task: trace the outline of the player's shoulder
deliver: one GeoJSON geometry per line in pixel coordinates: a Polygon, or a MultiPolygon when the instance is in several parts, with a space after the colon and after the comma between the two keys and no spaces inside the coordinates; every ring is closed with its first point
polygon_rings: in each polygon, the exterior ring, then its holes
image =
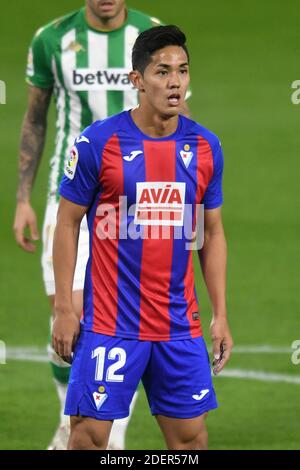
{"type": "Polygon", "coordinates": [[[60,37],[74,27],[77,23],[80,18],[81,10],[77,10],[70,13],[60,17],[56,18],[50,22],[45,25],[41,26],[34,34],[34,38],[40,38],[46,41],[52,41],[56,38],[60,37]]]}
{"type": "Polygon", "coordinates": [[[103,120],[98,120],[94,122],[84,130],[79,138],[84,140],[84,136],[88,140],[90,144],[98,145],[105,144],[114,134],[118,134],[124,127],[126,119],[126,111],[113,115],[103,120]]]}
{"type": "Polygon", "coordinates": [[[184,130],[185,134],[195,138],[201,138],[208,142],[213,151],[217,151],[221,144],[219,137],[213,132],[199,123],[191,119],[184,116],[181,116],[183,122],[184,130]]]}
{"type": "Polygon", "coordinates": [[[129,9],[128,10],[128,23],[138,27],[141,30],[146,29],[163,24],[158,18],[152,16],[140,11],[131,8],[129,9]]]}

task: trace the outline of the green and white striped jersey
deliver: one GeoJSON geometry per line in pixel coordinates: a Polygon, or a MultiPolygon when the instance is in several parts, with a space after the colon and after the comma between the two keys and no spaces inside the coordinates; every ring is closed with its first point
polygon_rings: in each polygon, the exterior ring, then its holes
{"type": "Polygon", "coordinates": [[[58,197],[58,186],[63,173],[65,161],[75,138],[82,130],[94,121],[136,106],[138,101],[137,92],[133,89],[128,77],[128,73],[131,69],[131,54],[133,45],[139,33],[153,26],[160,24],[159,20],[129,8],[125,23],[118,29],[108,32],[102,32],[94,29],[87,24],[85,13],[85,7],[77,11],[56,20],[38,30],[34,37],[29,51],[26,78],[29,84],[37,87],[54,89],[54,97],[57,111],[55,152],[50,162],[49,201],[55,201],[58,197]]]}

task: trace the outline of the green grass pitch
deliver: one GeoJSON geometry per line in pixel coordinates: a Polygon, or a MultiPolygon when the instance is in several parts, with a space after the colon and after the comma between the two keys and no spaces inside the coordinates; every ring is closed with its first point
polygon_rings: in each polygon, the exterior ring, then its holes
{"type": "MultiPolygon", "coordinates": [[[[184,4],[179,0],[128,0],[128,4],[157,16],[167,23],[179,25],[187,34],[190,51],[193,95],[190,102],[193,117],[221,137],[225,158],[224,190],[225,202],[223,211],[229,251],[228,280],[228,308],[235,345],[265,345],[287,347],[300,336],[299,268],[300,264],[299,237],[299,189],[300,107],[291,103],[291,83],[299,78],[299,22],[300,6],[293,0],[274,0],[243,2],[235,0],[209,2],[190,0],[184,4]]],[[[28,45],[35,30],[50,20],[81,6],[84,0],[53,0],[49,3],[35,0],[6,2],[1,6],[0,23],[0,80],[5,81],[7,89],[6,105],[0,104],[0,172],[1,176],[0,205],[0,338],[9,347],[45,346],[48,334],[49,307],[43,291],[40,263],[40,245],[36,255],[25,254],[15,246],[12,230],[15,204],[17,157],[20,127],[26,105],[26,87],[23,79],[28,45]]],[[[212,413],[208,419],[211,449],[299,449],[300,421],[299,383],[224,377],[217,377],[215,382],[220,408],[212,413]]],[[[48,363],[8,360],[6,365],[0,365],[0,449],[45,449],[57,424],[58,404],[48,363]]],[[[263,354],[243,354],[235,352],[227,369],[262,372],[300,377],[300,366],[291,364],[291,353],[263,354]]],[[[128,433],[127,446],[131,449],[163,449],[164,445],[155,421],[150,414],[142,391],[128,433]]],[[[40,229],[46,193],[48,164],[54,140],[54,113],[51,109],[46,149],[34,191],[32,202],[38,213],[40,229]]],[[[199,270],[196,266],[196,275],[205,335],[208,340],[210,309],[199,270]]]]}

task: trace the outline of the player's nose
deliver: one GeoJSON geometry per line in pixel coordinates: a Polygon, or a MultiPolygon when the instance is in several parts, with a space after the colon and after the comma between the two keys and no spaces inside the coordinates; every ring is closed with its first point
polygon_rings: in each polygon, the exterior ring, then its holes
{"type": "Polygon", "coordinates": [[[173,73],[171,73],[169,77],[169,87],[172,88],[179,88],[180,86],[180,80],[179,75],[175,72],[173,73]]]}

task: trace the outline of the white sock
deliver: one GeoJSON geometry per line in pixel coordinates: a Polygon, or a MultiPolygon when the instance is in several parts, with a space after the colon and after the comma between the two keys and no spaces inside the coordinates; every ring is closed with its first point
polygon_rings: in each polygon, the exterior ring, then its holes
{"type": "MultiPolygon", "coordinates": [[[[64,415],[64,411],[68,384],[57,380],[54,375],[53,379],[56,387],[60,405],[60,424],[64,425],[69,424],[69,416],[64,415]]],[[[50,343],[47,345],[47,349],[49,360],[56,368],[70,369],[70,364],[66,363],[55,351],[50,343]]],[[[52,334],[53,319],[54,318],[50,317],[50,334],[52,334]]]]}
{"type": "Polygon", "coordinates": [[[125,449],[125,441],[126,431],[133,412],[134,407],[138,396],[138,391],[136,391],[132,399],[130,406],[130,413],[128,417],[114,420],[109,439],[108,448],[111,448],[123,450],[125,449]]]}
{"type": "Polygon", "coordinates": [[[55,383],[59,400],[60,404],[60,424],[64,425],[69,423],[69,416],[64,415],[64,410],[68,385],[69,384],[64,384],[55,379],[54,378],[54,383],[55,383]]]}
{"type": "MultiPolygon", "coordinates": [[[[57,392],[59,400],[60,406],[60,424],[65,424],[69,421],[69,417],[64,415],[64,410],[68,385],[68,384],[60,381],[53,377],[57,392]]],[[[49,343],[47,348],[49,360],[58,368],[70,368],[70,365],[65,362],[59,357],[50,344],[49,343]]]]}

